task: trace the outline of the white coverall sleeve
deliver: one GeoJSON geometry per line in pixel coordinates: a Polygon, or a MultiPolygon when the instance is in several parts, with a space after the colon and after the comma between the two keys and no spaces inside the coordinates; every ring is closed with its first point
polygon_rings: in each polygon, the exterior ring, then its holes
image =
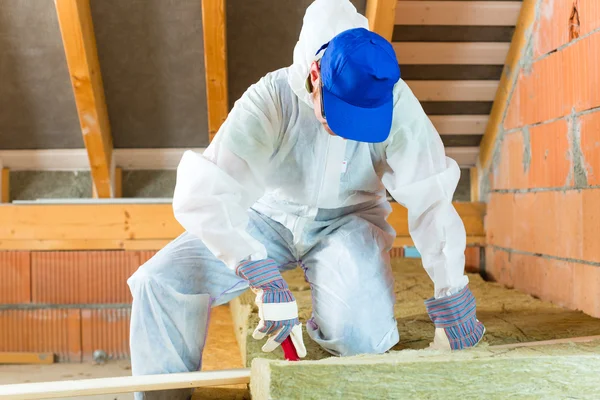
{"type": "Polygon", "coordinates": [[[189,232],[199,237],[210,251],[230,268],[234,269],[240,261],[247,259],[256,260],[265,259],[267,255],[264,245],[247,233],[248,217],[248,209],[264,194],[266,173],[280,129],[281,109],[273,86],[268,76],[251,86],[235,105],[212,142],[202,155],[191,151],[185,151],[177,170],[177,179],[173,200],[174,215],[180,224],[189,232]]]}
{"type": "Polygon", "coordinates": [[[400,94],[394,107],[394,118],[390,140],[386,148],[386,155],[388,168],[383,177],[383,183],[394,199],[408,210],[409,231],[417,249],[421,254],[423,265],[434,284],[434,297],[439,298],[457,293],[468,284],[468,278],[464,274],[466,238],[466,233],[463,222],[452,204],[453,195],[460,177],[460,169],[455,160],[446,157],[441,138],[414,95],[404,82],[399,81],[400,94]]]}

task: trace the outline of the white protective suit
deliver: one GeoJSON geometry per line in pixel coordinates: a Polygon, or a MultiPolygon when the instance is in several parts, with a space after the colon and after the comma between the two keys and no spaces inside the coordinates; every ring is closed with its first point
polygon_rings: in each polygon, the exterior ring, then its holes
{"type": "Polygon", "coordinates": [[[178,169],[173,205],[176,218],[187,231],[136,272],[129,282],[134,297],[131,332],[133,374],[142,374],[191,370],[199,366],[208,316],[209,307],[228,301],[248,288],[232,271],[241,260],[273,258],[285,269],[301,264],[313,291],[313,316],[306,327],[310,337],[333,354],[346,355],[368,352],[385,352],[399,340],[393,314],[393,286],[387,253],[396,235],[385,220],[390,211],[385,190],[408,209],[410,233],[435,287],[435,298],[456,293],[467,285],[468,279],[464,274],[465,228],[451,202],[461,173],[457,163],[445,155],[441,139],[412,92],[401,79],[394,88],[394,116],[390,136],[385,142],[374,144],[349,141],[328,134],[314,116],[311,98],[305,87],[310,65],[320,47],[344,30],[367,26],[367,21],[348,0],[316,0],[307,10],[292,66],[270,73],[249,88],[236,105],[203,156],[190,151],[184,154],[178,169]]]}

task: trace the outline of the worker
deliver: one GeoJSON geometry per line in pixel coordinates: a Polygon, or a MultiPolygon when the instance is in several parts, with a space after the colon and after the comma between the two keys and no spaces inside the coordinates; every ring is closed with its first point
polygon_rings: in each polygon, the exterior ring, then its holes
{"type": "MultiPolygon", "coordinates": [[[[211,308],[226,303],[250,288],[255,292],[261,319],[252,337],[266,340],[261,350],[271,352],[290,336],[300,358],[306,355],[296,301],[280,272],[301,266],[312,291],[312,316],[305,325],[308,337],[334,356],[384,353],[400,341],[394,313],[394,287],[389,254],[396,234],[386,220],[391,211],[386,192],[408,209],[409,229],[425,269],[434,283],[434,293],[425,303],[434,327],[432,347],[454,350],[475,346],[484,335],[484,327],[476,318],[475,301],[464,273],[466,237],[465,228],[451,201],[461,173],[456,161],[446,157],[441,139],[408,86],[402,80],[392,44],[368,29],[367,21],[348,0],[316,0],[308,7],[291,66],[267,74],[243,94],[204,153],[185,152],[178,167],[173,202],[174,215],[186,231],[160,251],[127,280],[132,293],[131,342],[132,371],[134,376],[199,370],[211,308]]],[[[189,390],[173,392],[136,393],[138,399],[188,398],[189,390]]]]}

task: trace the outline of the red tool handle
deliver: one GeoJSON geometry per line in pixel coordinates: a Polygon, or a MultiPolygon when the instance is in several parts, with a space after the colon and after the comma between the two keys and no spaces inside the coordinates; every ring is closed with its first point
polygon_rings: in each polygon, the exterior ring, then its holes
{"type": "Polygon", "coordinates": [[[286,360],[291,361],[299,361],[300,359],[298,356],[297,352],[293,343],[290,337],[288,336],[281,344],[284,354],[286,360]]]}

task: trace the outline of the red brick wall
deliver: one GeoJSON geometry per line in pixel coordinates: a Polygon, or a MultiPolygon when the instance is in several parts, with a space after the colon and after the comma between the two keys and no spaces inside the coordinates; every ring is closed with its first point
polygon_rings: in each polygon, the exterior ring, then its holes
{"type": "Polygon", "coordinates": [[[540,8],[531,39],[532,51],[523,56],[521,70],[510,101],[496,148],[496,156],[489,174],[489,200],[486,222],[487,237],[486,270],[491,277],[505,284],[567,307],[582,310],[591,315],[600,317],[600,0],[566,0],[562,1],[540,0],[540,8]]]}
{"type": "Polygon", "coordinates": [[[114,359],[129,357],[129,328],[131,296],[125,280],[156,252],[150,251],[50,251],[30,252],[2,251],[0,255],[0,351],[54,352],[60,361],[73,361],[90,360],[94,351],[101,349],[114,359]]]}

